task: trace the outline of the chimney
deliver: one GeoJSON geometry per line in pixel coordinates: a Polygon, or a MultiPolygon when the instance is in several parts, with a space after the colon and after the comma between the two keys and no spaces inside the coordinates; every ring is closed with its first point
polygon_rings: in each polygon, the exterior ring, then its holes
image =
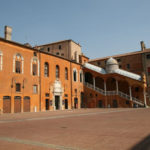
{"type": "Polygon", "coordinates": [[[144,41],[139,42],[141,43],[141,51],[144,51],[146,49],[144,41]]]}
{"type": "Polygon", "coordinates": [[[12,28],[8,26],[5,26],[5,39],[7,40],[11,40],[12,30],[12,28]]]}

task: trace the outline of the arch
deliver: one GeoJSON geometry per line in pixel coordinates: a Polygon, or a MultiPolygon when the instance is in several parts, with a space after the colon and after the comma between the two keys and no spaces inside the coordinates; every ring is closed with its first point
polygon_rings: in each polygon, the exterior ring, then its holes
{"type": "Polygon", "coordinates": [[[0,72],[3,68],[3,53],[4,52],[0,51],[0,72]]]}
{"type": "Polygon", "coordinates": [[[116,79],[111,77],[106,80],[106,85],[107,91],[115,91],[116,89],[116,79]]]}
{"type": "Polygon", "coordinates": [[[60,76],[60,70],[59,65],[56,65],[56,78],[59,78],[60,76]]]}
{"type": "Polygon", "coordinates": [[[45,77],[49,77],[49,64],[50,63],[46,62],[44,64],[44,75],[45,77]]]}
{"type": "Polygon", "coordinates": [[[104,79],[100,78],[101,77],[96,77],[95,80],[95,86],[99,88],[104,90],[104,79]]]}
{"type": "Polygon", "coordinates": [[[76,82],[78,81],[77,73],[77,69],[75,67],[73,70],[73,81],[76,82]]]}
{"type": "Polygon", "coordinates": [[[85,75],[85,82],[89,83],[93,85],[93,76],[90,72],[86,72],[85,75]]]}
{"type": "Polygon", "coordinates": [[[129,95],[129,83],[125,80],[119,80],[118,83],[118,90],[124,93],[129,95]]]}
{"type": "Polygon", "coordinates": [[[23,56],[19,53],[16,53],[13,57],[13,72],[20,73],[22,73],[23,75],[24,71],[24,60],[23,56]]]}
{"type": "Polygon", "coordinates": [[[31,75],[35,75],[34,76],[38,75],[39,77],[39,71],[40,73],[39,68],[39,61],[37,57],[33,57],[31,60],[31,75]]]}

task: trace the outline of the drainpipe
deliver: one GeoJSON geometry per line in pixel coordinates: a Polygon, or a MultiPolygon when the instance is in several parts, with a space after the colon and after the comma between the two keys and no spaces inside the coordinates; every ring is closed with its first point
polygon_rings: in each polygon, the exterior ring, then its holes
{"type": "Polygon", "coordinates": [[[39,50],[39,111],[41,111],[41,54],[39,50]]]}
{"type": "Polygon", "coordinates": [[[70,59],[70,79],[71,91],[71,110],[72,108],[72,63],[70,59]]]}

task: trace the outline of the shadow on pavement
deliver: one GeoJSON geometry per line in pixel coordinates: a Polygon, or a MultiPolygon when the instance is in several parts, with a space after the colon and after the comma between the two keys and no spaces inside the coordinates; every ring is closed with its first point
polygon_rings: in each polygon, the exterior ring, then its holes
{"type": "Polygon", "coordinates": [[[130,150],[150,150],[150,135],[149,135],[146,137],[141,141],[131,148],[130,150]]]}

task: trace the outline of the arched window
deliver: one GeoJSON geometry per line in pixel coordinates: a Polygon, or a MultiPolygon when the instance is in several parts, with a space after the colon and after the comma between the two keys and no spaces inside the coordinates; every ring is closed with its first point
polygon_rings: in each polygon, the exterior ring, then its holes
{"type": "Polygon", "coordinates": [[[77,81],[77,70],[75,69],[73,69],[73,79],[76,83],[77,81]]]}
{"type": "Polygon", "coordinates": [[[37,57],[33,57],[31,60],[31,75],[35,76],[39,75],[39,61],[37,57]]]}
{"type": "Polygon", "coordinates": [[[22,56],[20,56],[22,55],[18,53],[14,55],[13,60],[13,72],[21,74],[22,73],[23,75],[24,69],[24,60],[22,56]]]}
{"type": "Polygon", "coordinates": [[[45,62],[44,67],[44,75],[45,77],[49,77],[49,66],[48,62],[45,62]]]}
{"type": "Polygon", "coordinates": [[[80,69],[80,82],[83,82],[83,73],[80,69]]]}
{"type": "Polygon", "coordinates": [[[66,66],[65,71],[65,80],[68,80],[68,68],[66,66]]]}
{"type": "Polygon", "coordinates": [[[59,78],[59,67],[60,66],[56,65],[56,78],[59,78]]]}
{"type": "Polygon", "coordinates": [[[0,50],[0,72],[2,70],[3,66],[3,54],[0,50]]]}

